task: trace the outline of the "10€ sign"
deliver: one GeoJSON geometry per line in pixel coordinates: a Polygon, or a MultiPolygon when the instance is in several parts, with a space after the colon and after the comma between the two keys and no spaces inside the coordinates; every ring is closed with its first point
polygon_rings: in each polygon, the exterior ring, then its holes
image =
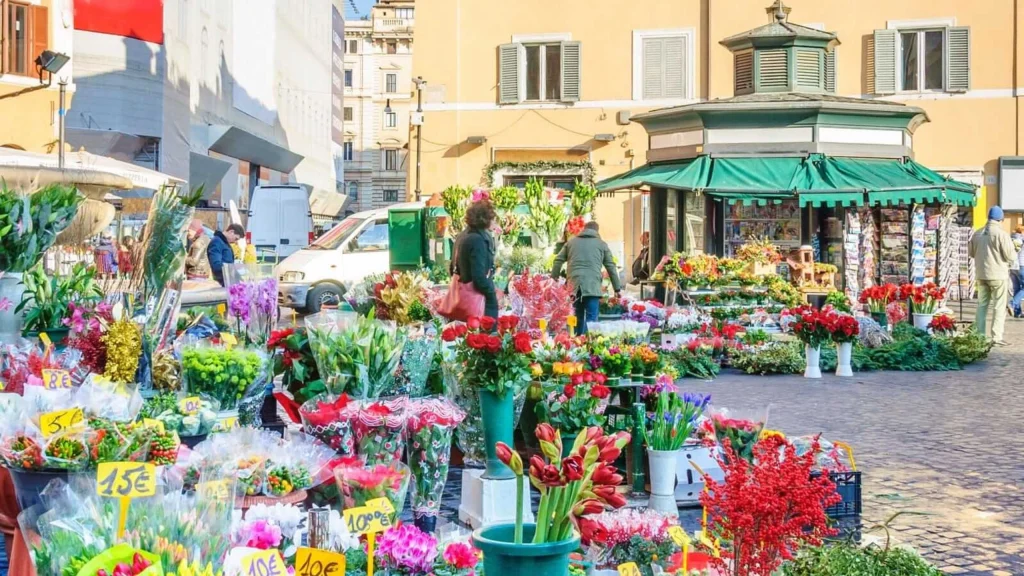
{"type": "Polygon", "coordinates": [[[341,576],[345,574],[346,559],[344,555],[313,548],[301,547],[296,551],[295,576],[341,576]]]}

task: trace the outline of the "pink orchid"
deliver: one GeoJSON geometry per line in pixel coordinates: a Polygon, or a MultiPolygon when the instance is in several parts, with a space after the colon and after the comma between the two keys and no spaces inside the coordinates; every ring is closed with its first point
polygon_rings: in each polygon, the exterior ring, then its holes
{"type": "Polygon", "coordinates": [[[9,311],[13,303],[6,297],[0,297],[0,312],[5,312],[9,311]]]}

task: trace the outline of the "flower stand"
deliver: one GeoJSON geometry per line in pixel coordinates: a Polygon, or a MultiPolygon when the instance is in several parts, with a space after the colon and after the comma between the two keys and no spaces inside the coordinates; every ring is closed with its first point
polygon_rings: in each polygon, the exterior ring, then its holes
{"type": "Polygon", "coordinates": [[[837,366],[836,375],[840,377],[850,377],[854,376],[851,363],[853,344],[852,342],[842,342],[837,344],[837,366]]]}
{"type": "Polygon", "coordinates": [[[820,379],[822,376],[820,368],[820,347],[812,347],[809,345],[805,345],[806,359],[806,366],[804,374],[804,378],[820,379]]]}

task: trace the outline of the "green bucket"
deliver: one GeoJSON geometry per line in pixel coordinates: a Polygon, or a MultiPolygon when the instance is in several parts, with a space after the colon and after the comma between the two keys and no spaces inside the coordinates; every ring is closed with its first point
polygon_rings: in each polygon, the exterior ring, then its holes
{"type": "Polygon", "coordinates": [[[489,575],[512,576],[567,576],[569,567],[569,555],[579,548],[580,540],[575,534],[570,540],[553,543],[535,544],[531,543],[536,528],[535,524],[523,524],[523,544],[514,544],[514,524],[499,524],[480,528],[473,533],[473,544],[483,552],[484,573],[489,575]]]}

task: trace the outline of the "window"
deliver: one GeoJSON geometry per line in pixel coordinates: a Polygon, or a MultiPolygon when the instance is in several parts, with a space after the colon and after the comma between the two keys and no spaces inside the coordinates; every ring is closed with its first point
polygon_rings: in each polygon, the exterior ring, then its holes
{"type": "Polygon", "coordinates": [[[343,143],[343,160],[348,161],[352,161],[354,156],[353,151],[353,142],[347,141],[343,143]]]}
{"type": "Polygon", "coordinates": [[[348,48],[347,53],[354,54],[358,53],[358,44],[359,46],[358,40],[349,40],[347,44],[348,44],[348,48]]]}
{"type": "Polygon", "coordinates": [[[354,181],[347,182],[347,195],[354,201],[358,201],[359,199],[358,183],[354,181]]]}
{"type": "Polygon", "coordinates": [[[397,74],[391,73],[385,74],[385,93],[397,93],[397,74]]]}
{"type": "Polygon", "coordinates": [[[383,189],[383,202],[398,202],[398,189],[383,189]]]}
{"type": "Polygon", "coordinates": [[[944,74],[945,34],[943,30],[920,30],[900,33],[900,62],[901,68],[900,89],[904,91],[944,90],[944,74]]]}
{"type": "Polygon", "coordinates": [[[353,107],[344,107],[343,112],[343,117],[344,121],[353,121],[353,107]]]}
{"type": "Polygon", "coordinates": [[[386,219],[381,219],[375,221],[361,231],[351,244],[351,250],[354,252],[370,252],[388,250],[388,223],[386,219]]]}
{"type": "Polygon", "coordinates": [[[386,149],[383,151],[384,155],[384,170],[390,171],[394,171],[398,170],[398,149],[386,149]]]}
{"type": "Polygon", "coordinates": [[[508,176],[504,177],[504,184],[507,186],[513,186],[520,189],[525,188],[525,184],[532,178],[543,179],[544,187],[570,191],[574,189],[576,181],[581,178],[578,176],[543,176],[523,175],[521,176],[508,176]]]}
{"type": "Polygon", "coordinates": [[[397,128],[397,114],[394,112],[384,112],[384,128],[397,128]]]}
{"type": "Polygon", "coordinates": [[[395,11],[396,18],[403,19],[414,19],[414,8],[397,8],[395,11]]]}
{"type": "Polygon", "coordinates": [[[0,34],[3,56],[0,62],[0,69],[3,73],[30,76],[36,76],[35,60],[43,50],[47,49],[49,29],[48,8],[43,6],[37,6],[7,1],[0,4],[3,8],[2,19],[3,24],[0,34]]]}
{"type": "Polygon", "coordinates": [[[344,87],[353,87],[353,71],[347,68],[344,72],[344,87]]]}
{"type": "Polygon", "coordinates": [[[530,38],[526,37],[523,41],[499,46],[499,104],[511,104],[525,102],[550,101],[574,102],[579,100],[581,49],[580,43],[560,39],[569,36],[556,34],[530,38]]]}
{"type": "Polygon", "coordinates": [[[640,100],[673,99],[692,98],[694,79],[693,41],[695,33],[692,29],[677,29],[679,30],[633,31],[633,99],[640,100]]]}
{"type": "Polygon", "coordinates": [[[386,54],[397,54],[397,41],[388,41],[386,44],[386,54]]]}

